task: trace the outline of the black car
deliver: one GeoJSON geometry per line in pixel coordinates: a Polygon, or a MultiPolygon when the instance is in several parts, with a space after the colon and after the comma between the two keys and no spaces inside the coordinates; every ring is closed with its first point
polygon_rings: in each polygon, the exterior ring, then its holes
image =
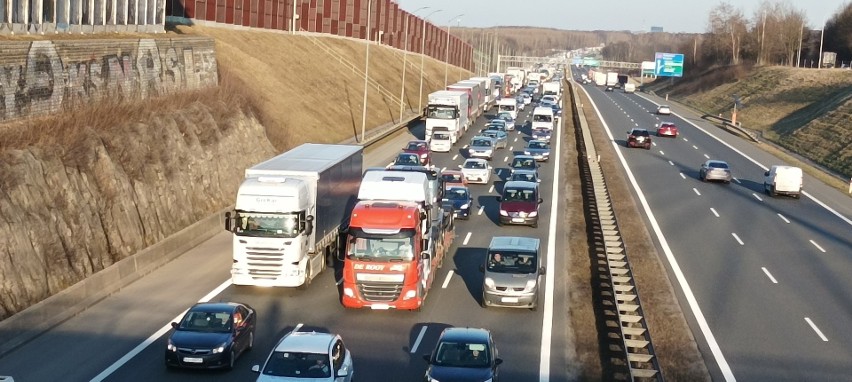
{"type": "Polygon", "coordinates": [[[629,148],[632,147],[642,147],[646,149],[646,150],[650,150],[652,143],[651,136],[649,132],[645,129],[634,128],[628,132],[628,138],[625,145],[629,148]]]}
{"type": "Polygon", "coordinates": [[[467,187],[450,187],[444,194],[442,201],[445,206],[453,210],[456,218],[463,219],[469,219],[472,200],[470,192],[467,187]]]}
{"type": "Polygon", "coordinates": [[[202,368],[219,368],[232,369],[235,361],[243,352],[251,349],[253,345],[256,320],[256,311],[246,304],[231,302],[218,302],[216,303],[199,303],[190,308],[180,321],[171,324],[174,329],[169,337],[165,354],[165,363],[167,367],[202,368]]]}
{"type": "Polygon", "coordinates": [[[498,368],[502,361],[498,356],[497,349],[490,332],[486,329],[470,328],[447,328],[442,332],[432,353],[424,355],[424,359],[429,363],[425,376],[425,381],[443,381],[466,382],[498,381],[498,368]]]}

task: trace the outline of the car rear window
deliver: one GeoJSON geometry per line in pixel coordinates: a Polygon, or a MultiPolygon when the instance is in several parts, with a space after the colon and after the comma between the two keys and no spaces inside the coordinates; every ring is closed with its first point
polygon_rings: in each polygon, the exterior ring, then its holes
{"type": "Polygon", "coordinates": [[[645,130],[634,130],[632,134],[632,135],[637,136],[649,136],[649,132],[645,130]]]}
{"type": "Polygon", "coordinates": [[[726,169],[729,167],[726,163],[720,162],[710,162],[709,165],[709,167],[714,168],[726,169]]]}

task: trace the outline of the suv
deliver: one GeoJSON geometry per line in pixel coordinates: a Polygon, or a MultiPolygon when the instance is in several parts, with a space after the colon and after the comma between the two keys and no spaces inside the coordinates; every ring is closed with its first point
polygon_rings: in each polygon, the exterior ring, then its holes
{"type": "Polygon", "coordinates": [[[538,293],[540,277],[545,274],[545,268],[540,265],[540,242],[539,238],[521,237],[506,237],[498,236],[492,238],[484,265],[480,266],[480,271],[484,273],[483,292],[481,303],[483,308],[490,306],[500,306],[524,308],[536,310],[538,305],[538,293]]]}
{"type": "Polygon", "coordinates": [[[253,365],[252,372],[260,373],[257,382],[286,381],[291,382],[298,381],[327,382],[335,381],[352,382],[354,375],[354,368],[351,354],[344,344],[340,336],[336,334],[300,331],[298,326],[294,331],[287,334],[277,343],[263,365],[253,365]]]}
{"type": "Polygon", "coordinates": [[[511,224],[529,225],[534,228],[537,228],[539,219],[538,214],[539,206],[543,201],[539,196],[538,183],[522,181],[507,181],[504,185],[501,196],[498,197],[499,207],[499,212],[498,225],[511,224]]]}
{"type": "Polygon", "coordinates": [[[642,147],[646,149],[646,150],[650,150],[652,143],[650,133],[645,129],[641,129],[635,128],[628,132],[629,135],[625,145],[629,148],[632,147],[642,147]]]}
{"type": "Polygon", "coordinates": [[[498,356],[498,352],[491,334],[487,329],[471,328],[447,328],[442,332],[432,353],[423,356],[429,365],[424,377],[424,381],[444,381],[465,382],[498,381],[498,368],[503,362],[498,356]]]}

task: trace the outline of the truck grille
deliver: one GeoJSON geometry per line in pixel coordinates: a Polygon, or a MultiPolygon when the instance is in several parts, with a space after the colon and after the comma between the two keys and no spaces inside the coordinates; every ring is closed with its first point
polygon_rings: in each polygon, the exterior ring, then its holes
{"type": "Polygon", "coordinates": [[[367,301],[386,302],[392,302],[398,300],[402,290],[403,285],[400,283],[359,283],[358,286],[361,296],[367,301]]]}
{"type": "Polygon", "coordinates": [[[249,274],[254,277],[259,278],[276,278],[282,274],[281,270],[284,265],[284,254],[273,248],[247,248],[246,257],[246,262],[249,274]]]}

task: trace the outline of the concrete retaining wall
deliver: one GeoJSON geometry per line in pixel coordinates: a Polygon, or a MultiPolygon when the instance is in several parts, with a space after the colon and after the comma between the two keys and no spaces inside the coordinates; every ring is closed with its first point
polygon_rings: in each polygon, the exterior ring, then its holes
{"type": "Polygon", "coordinates": [[[176,38],[172,39],[24,41],[0,41],[0,122],[53,113],[82,104],[110,98],[143,98],[218,85],[218,71],[213,40],[208,38],[176,38]]]}

